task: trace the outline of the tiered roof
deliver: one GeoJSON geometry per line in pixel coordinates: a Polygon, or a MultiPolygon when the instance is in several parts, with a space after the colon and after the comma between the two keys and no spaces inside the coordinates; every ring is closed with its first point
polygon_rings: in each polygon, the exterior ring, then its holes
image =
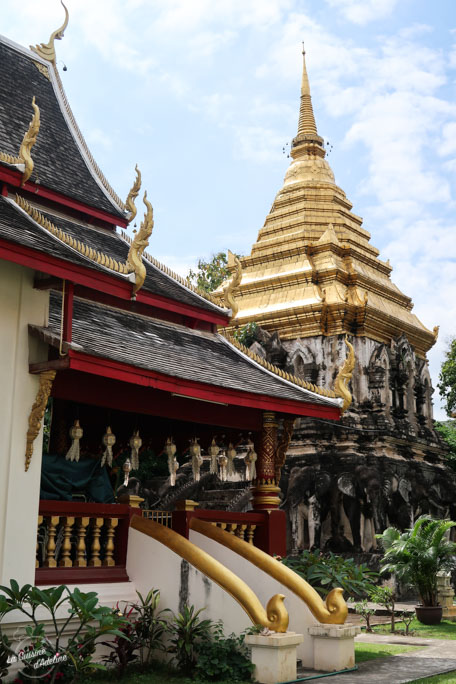
{"type": "Polygon", "coordinates": [[[240,287],[235,295],[239,309],[235,321],[241,325],[253,320],[269,331],[279,331],[282,339],[349,333],[385,342],[405,332],[420,357],[434,344],[436,331],[428,331],[412,311],[413,303],[391,280],[391,266],[379,258],[379,250],[370,244],[370,235],[362,226],[362,219],[351,211],[352,205],[341,188],[336,185],[333,173],[326,159],[323,140],[318,134],[313,111],[304,54],[298,132],[292,143],[291,151],[292,161],[285,177],[283,186],[276,196],[270,212],[249,255],[241,259],[243,271],[240,287]]]}

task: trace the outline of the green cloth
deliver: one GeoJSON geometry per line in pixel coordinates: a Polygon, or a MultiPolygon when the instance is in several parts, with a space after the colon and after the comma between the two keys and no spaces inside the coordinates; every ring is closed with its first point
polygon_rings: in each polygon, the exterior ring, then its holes
{"type": "Polygon", "coordinates": [[[63,500],[72,501],[72,493],[84,493],[88,501],[99,503],[115,503],[114,493],[112,489],[106,467],[100,468],[100,460],[95,460],[88,458],[84,458],[79,461],[68,461],[62,456],[43,453],[40,495],[40,499],[53,500],[63,500]]]}

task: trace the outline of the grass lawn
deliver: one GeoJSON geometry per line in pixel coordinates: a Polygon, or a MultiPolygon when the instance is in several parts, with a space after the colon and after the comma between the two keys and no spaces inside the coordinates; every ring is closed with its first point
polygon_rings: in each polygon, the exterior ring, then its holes
{"type": "Polygon", "coordinates": [[[407,646],[395,644],[387,644],[363,643],[357,642],[355,645],[355,662],[358,663],[377,658],[390,656],[409,651],[422,650],[423,647],[417,646],[407,646]]]}
{"type": "MultiPolygon", "coordinates": [[[[454,622],[443,620],[440,624],[432,626],[424,625],[417,620],[414,619],[410,627],[410,632],[414,632],[414,635],[427,638],[450,639],[456,639],[456,622],[454,622]]],[[[382,634],[391,634],[389,627],[389,625],[374,627],[374,632],[382,634]]],[[[396,623],[397,629],[402,631],[403,627],[402,623],[396,623]]]]}

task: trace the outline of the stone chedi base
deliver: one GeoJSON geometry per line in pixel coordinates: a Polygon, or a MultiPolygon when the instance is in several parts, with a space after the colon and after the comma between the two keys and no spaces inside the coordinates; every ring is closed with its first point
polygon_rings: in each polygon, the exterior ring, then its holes
{"type": "Polygon", "coordinates": [[[253,675],[254,680],[264,684],[276,684],[295,680],[297,676],[297,665],[296,648],[304,639],[303,635],[292,632],[287,632],[283,634],[273,633],[267,636],[257,635],[246,635],[245,642],[251,649],[251,658],[255,668],[253,675]]]}

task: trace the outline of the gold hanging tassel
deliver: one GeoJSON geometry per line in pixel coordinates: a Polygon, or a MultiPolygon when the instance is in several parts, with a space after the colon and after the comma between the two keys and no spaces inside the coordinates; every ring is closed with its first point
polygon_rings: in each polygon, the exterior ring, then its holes
{"type": "Polygon", "coordinates": [[[249,439],[247,443],[248,449],[247,453],[245,457],[246,472],[245,476],[247,481],[253,481],[256,477],[256,468],[255,463],[257,459],[257,455],[255,451],[253,442],[249,439]]]}
{"type": "Polygon", "coordinates": [[[213,438],[210,447],[208,448],[208,452],[210,456],[210,474],[217,474],[218,470],[217,465],[217,457],[219,453],[220,449],[217,445],[214,436],[213,438]]]}
{"type": "Polygon", "coordinates": [[[179,464],[175,456],[176,450],[176,446],[173,441],[173,437],[169,437],[166,442],[164,450],[167,456],[168,464],[168,469],[170,477],[170,486],[175,486],[176,482],[176,473],[179,468],[179,464]]]}
{"type": "Polygon", "coordinates": [[[228,459],[224,451],[221,451],[220,455],[218,456],[219,472],[219,477],[221,481],[226,481],[227,479],[227,469],[228,459]]]}
{"type": "Polygon", "coordinates": [[[193,478],[195,482],[200,482],[200,469],[203,462],[203,459],[201,455],[201,448],[196,437],[191,440],[190,447],[189,451],[191,456],[193,478]]]}
{"type": "Polygon", "coordinates": [[[102,442],[105,447],[102,458],[101,463],[101,468],[107,463],[108,467],[112,467],[113,459],[113,453],[112,448],[116,442],[116,436],[112,433],[110,425],[108,426],[104,435],[103,434],[102,442]]]}
{"type": "Polygon", "coordinates": [[[135,431],[130,439],[129,444],[131,448],[131,470],[138,470],[139,466],[139,450],[142,445],[142,440],[139,435],[139,430],[135,431]]]}
{"type": "Polygon", "coordinates": [[[80,426],[79,420],[75,420],[73,425],[70,429],[69,433],[72,440],[72,443],[66,455],[66,460],[75,461],[79,461],[80,457],[80,440],[83,436],[83,430],[80,426]]]}
{"type": "Polygon", "coordinates": [[[234,461],[237,455],[236,450],[231,442],[230,441],[228,449],[226,453],[228,459],[227,468],[227,476],[232,476],[236,473],[234,461]]]}

